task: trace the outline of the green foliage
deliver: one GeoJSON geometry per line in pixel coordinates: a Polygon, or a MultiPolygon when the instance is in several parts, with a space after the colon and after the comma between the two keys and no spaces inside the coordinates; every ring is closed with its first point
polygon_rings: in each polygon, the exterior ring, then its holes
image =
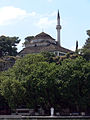
{"type": "Polygon", "coordinates": [[[87,30],[87,34],[90,38],[90,30],[87,30]]]}
{"type": "Polygon", "coordinates": [[[90,29],[89,31],[88,29],[87,34],[89,37],[86,41],[85,44],[82,49],[81,52],[83,56],[86,60],[90,60],[90,29]]]}
{"type": "Polygon", "coordinates": [[[34,37],[35,36],[27,36],[25,39],[25,43],[24,41],[23,45],[27,45],[34,37]]]}
{"type": "MultiPolygon", "coordinates": [[[[87,103],[88,100],[86,99],[89,99],[89,96],[86,96],[87,92],[87,84],[90,84],[90,81],[88,81],[88,77],[90,77],[90,69],[89,67],[90,63],[86,62],[82,57],[79,57],[73,60],[65,60],[63,63],[63,64],[68,66],[69,67],[64,66],[69,69],[70,69],[69,72],[71,73],[67,73],[66,76],[65,81],[67,77],[67,81],[69,81],[69,84],[67,85],[66,92],[67,92],[66,94],[66,98],[68,98],[70,103],[68,104],[72,105],[73,108],[75,105],[76,110],[79,112],[81,109],[85,111],[85,109],[87,106],[87,104],[90,105],[89,102],[87,103]],[[84,71],[86,71],[85,68],[87,69],[87,73],[84,71]],[[85,75],[88,73],[89,76],[85,75]]],[[[89,95],[89,90],[88,93],[89,95]]]]}
{"type": "Polygon", "coordinates": [[[47,62],[51,63],[55,61],[52,59],[56,56],[52,53],[48,52],[41,52],[41,53],[47,62]]]}
{"type": "Polygon", "coordinates": [[[35,37],[33,36],[29,36],[24,39],[28,41],[29,41],[33,39],[35,37]]]}
{"type": "Polygon", "coordinates": [[[16,108],[19,106],[17,105],[21,105],[23,102],[24,94],[25,92],[25,88],[22,86],[20,82],[15,80],[8,79],[3,81],[2,80],[1,88],[3,97],[4,96],[5,97],[9,104],[11,108],[16,108]]]}
{"type": "Polygon", "coordinates": [[[83,52],[83,56],[86,60],[90,60],[90,49],[85,49],[84,47],[83,52]]]}
{"type": "Polygon", "coordinates": [[[27,81],[26,80],[27,91],[26,89],[28,95],[29,94],[31,93],[31,97],[28,99],[31,99],[31,104],[33,104],[35,108],[38,105],[40,105],[46,108],[51,107],[49,106],[54,105],[55,99],[55,92],[58,90],[54,88],[56,88],[56,85],[54,85],[58,82],[54,79],[56,78],[55,76],[55,72],[57,71],[54,71],[56,68],[55,64],[53,63],[50,64],[46,62],[39,62],[39,63],[31,65],[31,70],[32,70],[30,74],[26,77],[27,81]],[[52,94],[53,91],[53,96],[52,94]]]}
{"type": "Polygon", "coordinates": [[[17,55],[17,48],[16,47],[17,45],[20,41],[21,40],[17,37],[12,37],[0,36],[0,57],[7,55],[13,56],[17,55]]]}
{"type": "Polygon", "coordinates": [[[20,81],[21,80],[25,80],[25,77],[23,76],[27,76],[31,70],[30,65],[35,64],[39,62],[41,62],[45,61],[45,58],[41,55],[37,54],[37,55],[32,54],[34,55],[27,55],[23,58],[17,60],[16,63],[13,68],[14,72],[16,78],[14,78],[20,81]],[[18,65],[18,69],[17,67],[18,65]]]}
{"type": "Polygon", "coordinates": [[[41,55],[43,54],[39,54],[35,55],[28,55],[16,61],[16,62],[12,69],[10,69],[6,72],[1,73],[0,78],[0,87],[1,93],[5,98],[8,102],[11,107],[14,108],[24,105],[27,107],[31,108],[35,108],[39,105],[43,107],[46,111],[47,110],[52,106],[56,108],[62,109],[63,108],[70,108],[70,110],[81,111],[86,111],[90,106],[90,101],[89,103],[90,97],[90,62],[88,62],[84,59],[82,57],[78,57],[74,59],[66,59],[61,62],[61,64],[57,64],[54,62],[50,62],[48,58],[49,58],[47,54],[41,55]]]}

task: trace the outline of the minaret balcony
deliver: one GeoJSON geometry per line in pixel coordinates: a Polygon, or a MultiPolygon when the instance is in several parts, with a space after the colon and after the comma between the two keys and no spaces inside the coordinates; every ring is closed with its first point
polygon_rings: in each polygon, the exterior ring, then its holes
{"type": "Polygon", "coordinates": [[[57,25],[56,28],[57,29],[61,29],[61,25],[57,25]]]}

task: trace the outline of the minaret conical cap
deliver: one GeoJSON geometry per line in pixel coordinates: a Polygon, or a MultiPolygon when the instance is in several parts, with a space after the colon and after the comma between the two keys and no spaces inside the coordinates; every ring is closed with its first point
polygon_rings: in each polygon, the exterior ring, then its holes
{"type": "Polygon", "coordinates": [[[57,19],[60,19],[59,9],[58,12],[57,19]]]}

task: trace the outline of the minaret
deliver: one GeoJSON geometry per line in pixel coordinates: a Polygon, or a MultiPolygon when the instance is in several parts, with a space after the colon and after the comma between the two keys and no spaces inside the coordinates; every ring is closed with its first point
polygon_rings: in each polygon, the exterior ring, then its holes
{"type": "Polygon", "coordinates": [[[57,41],[59,45],[60,46],[61,46],[60,39],[60,28],[61,30],[60,19],[59,11],[58,9],[57,19],[57,23],[56,27],[57,31],[57,41]]]}

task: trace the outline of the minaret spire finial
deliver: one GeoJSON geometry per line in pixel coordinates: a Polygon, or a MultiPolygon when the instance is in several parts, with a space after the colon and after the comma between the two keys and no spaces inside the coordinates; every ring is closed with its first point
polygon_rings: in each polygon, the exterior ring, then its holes
{"type": "Polygon", "coordinates": [[[58,13],[57,18],[59,18],[60,20],[59,10],[58,8],[58,13]]]}

